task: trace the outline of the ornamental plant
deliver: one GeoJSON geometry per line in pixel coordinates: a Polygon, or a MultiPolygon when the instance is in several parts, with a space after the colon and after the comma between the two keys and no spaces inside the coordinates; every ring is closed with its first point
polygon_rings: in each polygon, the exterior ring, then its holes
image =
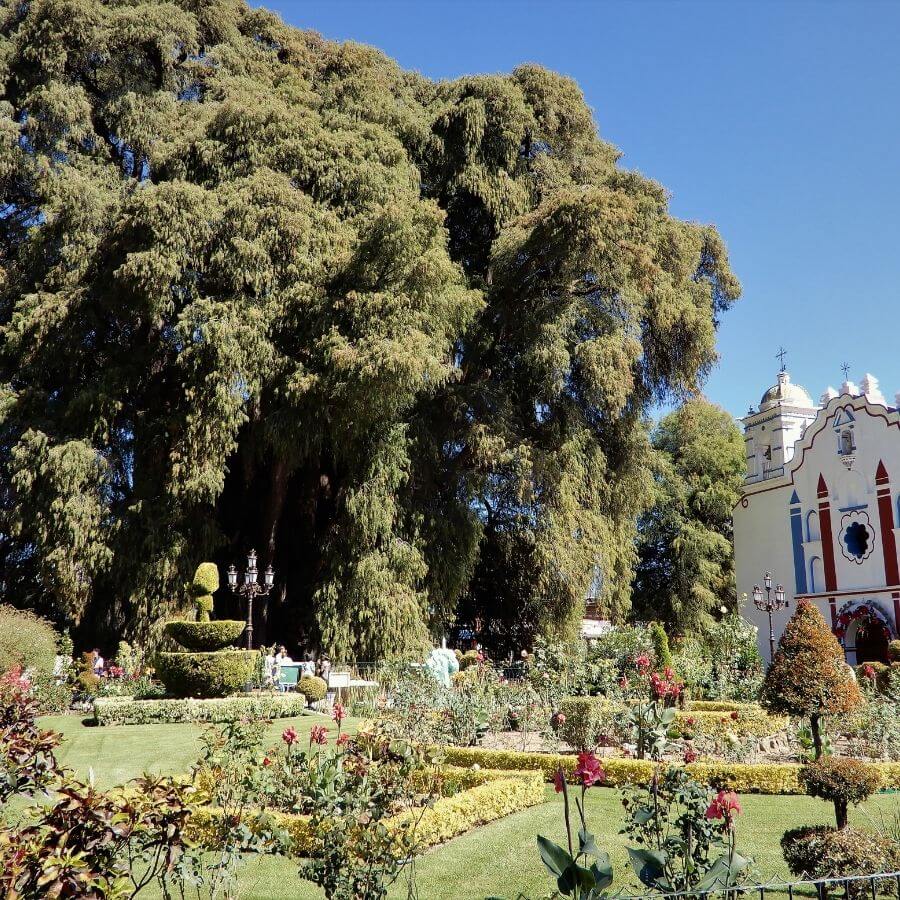
{"type": "Polygon", "coordinates": [[[808,601],[801,600],[782,634],[777,651],[763,683],[762,701],[772,712],[807,718],[810,724],[815,759],[820,758],[823,750],[822,731],[822,717],[850,713],[864,702],[858,685],[845,661],[841,646],[826,624],[817,607],[808,601]]]}
{"type": "Polygon", "coordinates": [[[876,768],[860,760],[845,758],[832,757],[820,759],[805,766],[800,773],[800,779],[808,794],[832,802],[834,806],[837,829],[844,829],[848,823],[848,808],[850,804],[857,805],[867,799],[881,786],[881,776],[876,768]]]}
{"type": "Polygon", "coordinates": [[[637,846],[628,848],[629,857],[637,876],[647,887],[656,892],[705,891],[732,886],[740,882],[751,863],[737,852],[735,824],[741,810],[737,795],[732,792],[720,791],[714,797],[708,789],[692,779],[681,766],[658,767],[647,787],[627,788],[623,794],[626,822],[621,832],[636,842],[637,846]]]}

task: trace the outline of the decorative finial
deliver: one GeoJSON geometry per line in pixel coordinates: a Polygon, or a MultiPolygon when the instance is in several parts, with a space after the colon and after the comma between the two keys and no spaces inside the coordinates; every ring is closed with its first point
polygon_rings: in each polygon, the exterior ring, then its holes
{"type": "Polygon", "coordinates": [[[849,364],[845,362],[841,365],[841,369],[843,373],[845,381],[849,380],[848,379],[850,368],[849,364]]]}
{"type": "Polygon", "coordinates": [[[784,362],[787,352],[781,345],[778,352],[775,355],[780,361],[781,364],[779,372],[785,372],[786,370],[785,362],[784,362]]]}

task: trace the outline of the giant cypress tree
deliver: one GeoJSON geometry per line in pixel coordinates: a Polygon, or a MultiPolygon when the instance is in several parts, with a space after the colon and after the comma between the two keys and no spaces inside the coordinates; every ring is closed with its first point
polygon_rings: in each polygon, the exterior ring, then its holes
{"type": "Polygon", "coordinates": [[[151,634],[202,557],[226,562],[254,543],[282,576],[267,615],[280,636],[319,640],[335,654],[365,656],[415,649],[465,594],[474,603],[513,566],[538,627],[571,621],[599,559],[609,608],[624,609],[633,562],[634,513],[648,497],[644,413],[652,401],[693,391],[714,359],[714,325],[739,292],[716,231],[672,219],[661,186],[616,167],[617,153],[600,137],[574,83],[531,65],[511,74],[436,84],[400,69],[374,49],[326,42],[235,0],[179,0],[170,3],[85,0],[5,0],[0,7],[0,186],[0,464],[2,471],[0,562],[7,595],[88,627],[151,634]]]}

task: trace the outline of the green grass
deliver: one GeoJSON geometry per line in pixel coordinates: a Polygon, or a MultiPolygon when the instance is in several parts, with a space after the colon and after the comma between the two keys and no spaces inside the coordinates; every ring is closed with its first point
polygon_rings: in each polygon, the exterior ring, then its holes
{"type": "MultiPolygon", "coordinates": [[[[539,833],[564,842],[561,800],[548,785],[545,803],[475,830],[425,854],[415,865],[421,900],[471,900],[493,896],[515,898],[521,893],[534,898],[546,895],[551,885],[538,857],[534,838],[539,833]]],[[[146,770],[158,773],[186,771],[198,752],[199,727],[188,725],[85,727],[76,717],[53,717],[41,723],[65,733],[62,760],[84,775],[91,766],[98,783],[105,786],[123,781],[146,770]]],[[[831,806],[809,797],[780,797],[744,795],[738,829],[740,852],[754,858],[760,880],[789,878],[778,843],[785,830],[802,825],[832,823],[831,806]]],[[[240,897],[245,900],[309,900],[322,894],[296,877],[297,863],[275,857],[252,857],[241,871],[240,897]]],[[[617,833],[623,819],[618,790],[600,788],[588,792],[587,815],[600,845],[611,854],[616,878],[615,888],[638,888],[627,862],[624,837],[617,833]]],[[[899,794],[881,794],[851,813],[852,824],[865,825],[898,808],[899,794]]],[[[319,716],[276,721],[269,730],[273,741],[289,723],[305,736],[319,716]]],[[[390,896],[399,900],[406,897],[405,887],[397,885],[390,896]]],[[[348,720],[344,728],[351,731],[354,723],[348,720]]]]}

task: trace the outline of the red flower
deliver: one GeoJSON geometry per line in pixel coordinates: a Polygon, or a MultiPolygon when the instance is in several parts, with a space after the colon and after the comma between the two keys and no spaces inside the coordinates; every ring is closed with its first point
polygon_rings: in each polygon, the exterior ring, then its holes
{"type": "Polygon", "coordinates": [[[666,666],[664,670],[664,676],[667,681],[673,681],[675,677],[673,669],[669,666],[666,666]]]}
{"type": "Polygon", "coordinates": [[[311,727],[310,736],[310,747],[314,744],[323,745],[327,743],[327,736],[328,728],[322,725],[315,725],[311,727]]]}
{"type": "Polygon", "coordinates": [[[706,819],[711,820],[722,819],[729,828],[732,827],[734,819],[742,812],[737,795],[733,792],[728,792],[720,790],[709,806],[706,812],[706,819]]]}
{"type": "Polygon", "coordinates": [[[694,717],[690,716],[691,717],[687,717],[685,721],[688,726],[693,727],[696,723],[696,721],[694,717]]]}
{"type": "Polygon", "coordinates": [[[651,663],[649,657],[645,654],[641,654],[635,658],[634,663],[637,669],[641,673],[643,673],[650,669],[651,663]]]}
{"type": "Polygon", "coordinates": [[[289,746],[293,745],[297,740],[298,736],[296,730],[292,725],[282,732],[282,740],[289,746]]]}
{"type": "Polygon", "coordinates": [[[343,746],[347,744],[350,739],[350,735],[346,733],[341,733],[338,737],[336,742],[338,746],[343,746]]]}
{"type": "Polygon", "coordinates": [[[600,761],[592,752],[583,752],[578,755],[578,764],[574,772],[574,776],[580,780],[585,787],[590,787],[598,783],[605,781],[606,776],[600,761]]]}
{"type": "Polygon", "coordinates": [[[335,702],[332,713],[332,717],[340,730],[341,723],[346,717],[346,711],[344,706],[339,702],[335,702]]]}
{"type": "Polygon", "coordinates": [[[685,764],[689,764],[695,762],[698,758],[698,754],[694,748],[690,746],[685,748],[684,756],[684,760],[685,764]]]}
{"type": "Polygon", "coordinates": [[[629,685],[629,679],[624,675],[620,677],[618,682],[619,686],[622,690],[626,690],[629,685]]]}
{"type": "Polygon", "coordinates": [[[565,778],[562,769],[558,768],[554,774],[553,779],[554,786],[557,793],[563,792],[565,785],[565,778]]]}
{"type": "Polygon", "coordinates": [[[863,674],[866,678],[871,680],[875,680],[876,676],[876,672],[873,666],[866,664],[863,668],[863,674]]]}
{"type": "Polygon", "coordinates": [[[733,710],[735,711],[732,711],[730,716],[733,721],[737,721],[739,718],[739,713],[737,710],[733,710]]]}
{"type": "Polygon", "coordinates": [[[267,756],[265,756],[262,763],[264,767],[266,767],[270,766],[272,762],[270,758],[267,756]]]}

